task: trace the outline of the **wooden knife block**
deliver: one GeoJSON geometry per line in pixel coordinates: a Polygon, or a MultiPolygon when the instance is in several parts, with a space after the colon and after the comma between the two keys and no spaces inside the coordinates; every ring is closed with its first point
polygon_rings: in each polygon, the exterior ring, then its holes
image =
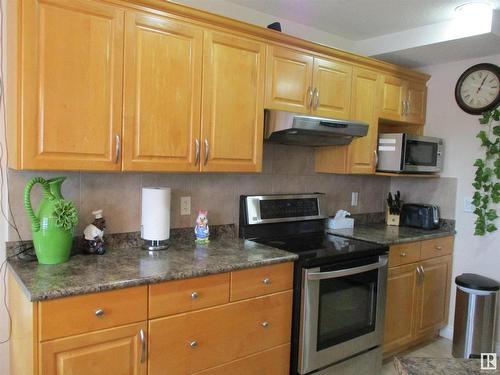
{"type": "Polygon", "coordinates": [[[388,207],[387,206],[386,215],[386,224],[389,226],[399,226],[400,224],[400,215],[398,214],[391,214],[388,207]]]}

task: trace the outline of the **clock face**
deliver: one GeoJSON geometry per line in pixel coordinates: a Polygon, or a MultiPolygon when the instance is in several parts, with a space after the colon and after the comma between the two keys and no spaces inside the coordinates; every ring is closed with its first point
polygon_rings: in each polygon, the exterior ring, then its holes
{"type": "Polygon", "coordinates": [[[472,114],[479,114],[497,107],[500,102],[500,68],[492,64],[478,64],[466,70],[458,80],[455,91],[455,95],[458,105],[465,111],[472,114]]]}

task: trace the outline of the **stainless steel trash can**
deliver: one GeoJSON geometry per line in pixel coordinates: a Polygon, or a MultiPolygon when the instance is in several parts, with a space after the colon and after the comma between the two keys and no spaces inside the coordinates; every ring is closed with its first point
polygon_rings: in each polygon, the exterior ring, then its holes
{"type": "Polygon", "coordinates": [[[463,274],[456,277],[455,282],[457,286],[452,355],[457,358],[480,358],[481,353],[490,353],[495,352],[495,329],[497,302],[500,284],[494,280],[475,274],[463,274]]]}

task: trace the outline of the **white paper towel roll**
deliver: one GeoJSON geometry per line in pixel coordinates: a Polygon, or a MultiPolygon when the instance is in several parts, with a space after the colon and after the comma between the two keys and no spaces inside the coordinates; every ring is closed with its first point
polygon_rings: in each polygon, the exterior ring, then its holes
{"type": "Polygon", "coordinates": [[[167,187],[148,187],[142,189],[142,201],[141,224],[141,236],[143,240],[158,241],[168,240],[170,236],[170,215],[171,193],[171,189],[167,187]]]}

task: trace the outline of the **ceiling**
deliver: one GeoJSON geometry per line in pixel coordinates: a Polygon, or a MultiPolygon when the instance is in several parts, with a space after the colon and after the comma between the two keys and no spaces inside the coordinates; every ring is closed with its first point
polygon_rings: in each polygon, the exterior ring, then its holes
{"type": "MultiPolygon", "coordinates": [[[[281,18],[286,19],[355,41],[366,39],[449,20],[454,17],[454,9],[459,5],[471,0],[226,0],[230,2],[281,18]]],[[[500,0],[491,0],[490,3],[496,8],[500,8],[500,0]]]]}

